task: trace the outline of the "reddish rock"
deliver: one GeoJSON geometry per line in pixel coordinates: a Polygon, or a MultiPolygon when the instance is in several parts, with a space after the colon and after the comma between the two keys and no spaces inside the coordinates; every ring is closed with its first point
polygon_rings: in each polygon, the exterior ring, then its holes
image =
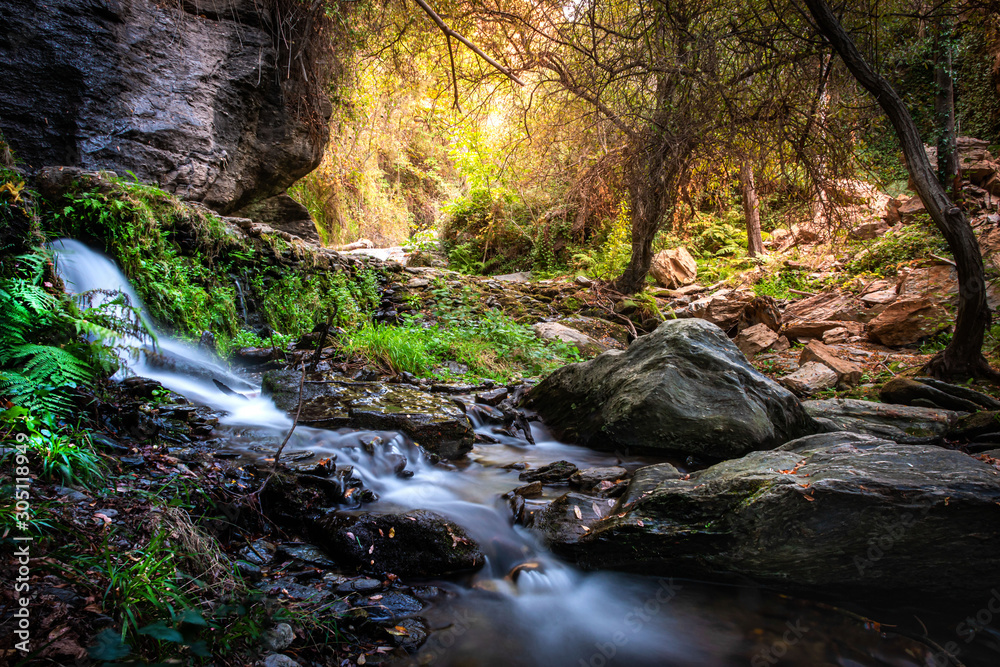
{"type": "Polygon", "coordinates": [[[748,360],[752,360],[755,356],[771,347],[779,339],[778,334],[765,324],[761,323],[752,326],[745,329],[738,334],[734,340],[735,344],[748,360]]]}
{"type": "Polygon", "coordinates": [[[832,370],[837,374],[837,381],[839,385],[844,384],[853,386],[859,383],[863,374],[862,367],[853,362],[839,358],[834,349],[817,341],[811,341],[802,352],[799,359],[800,365],[813,361],[821,363],[832,370]]]}
{"type": "Polygon", "coordinates": [[[952,323],[949,315],[944,308],[925,296],[915,298],[901,298],[889,306],[869,324],[869,335],[871,339],[889,346],[899,346],[913,344],[926,337],[947,329],[952,323]]]}
{"type": "Polygon", "coordinates": [[[694,282],[697,274],[697,263],[686,248],[681,247],[660,251],[653,259],[650,269],[650,273],[659,285],[669,288],[677,288],[694,282]]]}

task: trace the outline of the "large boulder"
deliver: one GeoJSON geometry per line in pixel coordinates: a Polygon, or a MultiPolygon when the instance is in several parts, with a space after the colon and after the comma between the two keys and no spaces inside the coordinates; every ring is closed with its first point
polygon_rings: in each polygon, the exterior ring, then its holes
{"type": "Polygon", "coordinates": [[[591,361],[566,366],[547,377],[528,394],[528,403],[560,437],[597,449],[612,450],[619,448],[650,451],[671,451],[695,453],[715,457],[737,457],[751,450],[771,447],[816,430],[814,422],[807,416],[798,400],[788,391],[751,367],[737,348],[718,327],[697,318],[664,322],[652,333],[636,340],[627,351],[607,351],[591,361]]]}
{"type": "Polygon", "coordinates": [[[557,552],[574,557],[586,566],[697,576],[738,575],[791,588],[860,593],[933,594],[949,598],[976,598],[1000,583],[1000,532],[993,530],[1000,518],[1000,477],[994,467],[962,453],[931,446],[912,446],[843,432],[809,436],[775,451],[755,452],[682,477],[670,466],[651,466],[637,471],[628,489],[614,507],[604,508],[576,495],[535,516],[535,527],[557,552]],[[570,514],[562,506],[581,508],[570,514]]]}
{"type": "MultiPolygon", "coordinates": [[[[475,435],[469,419],[448,397],[419,390],[408,385],[350,381],[320,373],[308,374],[302,386],[302,405],[298,423],[319,428],[337,428],[346,427],[403,432],[426,450],[448,459],[460,458],[472,449],[475,435]]],[[[293,415],[298,411],[301,374],[297,369],[265,372],[262,382],[262,392],[271,396],[278,408],[293,415]]]]}
{"type": "Polygon", "coordinates": [[[686,248],[680,247],[661,251],[653,257],[650,269],[650,273],[660,286],[670,288],[676,288],[693,283],[697,275],[697,263],[686,248]]]}
{"type": "Polygon", "coordinates": [[[262,4],[246,0],[187,0],[180,2],[89,0],[10,0],[0,10],[4,27],[0,39],[0,130],[24,163],[34,169],[54,165],[110,170],[158,185],[184,199],[198,201],[226,214],[259,199],[278,194],[318,165],[328,136],[328,121],[332,108],[315,63],[329,57],[319,52],[318,23],[308,16],[308,4],[292,3],[280,22],[262,4]],[[289,69],[288,45],[295,45],[294,63],[289,69]]]}

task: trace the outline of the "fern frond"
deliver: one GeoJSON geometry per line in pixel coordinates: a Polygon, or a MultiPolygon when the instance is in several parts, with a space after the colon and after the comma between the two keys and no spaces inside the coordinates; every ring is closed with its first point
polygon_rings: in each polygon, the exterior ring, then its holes
{"type": "Polygon", "coordinates": [[[13,350],[12,357],[21,361],[20,373],[40,383],[56,385],[71,384],[85,384],[94,380],[93,371],[88,364],[67,351],[57,347],[31,344],[27,344],[13,350]]]}

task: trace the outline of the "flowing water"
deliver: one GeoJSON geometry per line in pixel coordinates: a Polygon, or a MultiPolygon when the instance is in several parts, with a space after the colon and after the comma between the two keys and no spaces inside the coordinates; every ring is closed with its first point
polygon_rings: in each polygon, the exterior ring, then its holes
{"type": "MultiPolygon", "coordinates": [[[[552,666],[655,665],[669,666],[788,665],[892,666],[943,665],[926,647],[906,638],[884,634],[878,628],[822,604],[790,598],[756,587],[743,587],[607,572],[583,572],[552,556],[527,531],[513,525],[499,496],[520,484],[516,472],[501,467],[517,460],[539,465],[564,458],[582,467],[622,464],[632,468],[652,461],[637,459],[621,462],[609,455],[554,441],[541,425],[533,424],[535,445],[510,437],[495,445],[477,445],[466,461],[451,465],[432,465],[404,435],[297,427],[287,450],[309,450],[319,455],[336,453],[338,463],[348,463],[379,498],[366,509],[428,509],[444,514],[463,527],[480,544],[489,561],[480,572],[464,578],[434,583],[452,593],[420,614],[434,631],[414,659],[421,664],[477,666],[498,665],[552,666]],[[393,453],[407,457],[411,478],[395,476],[393,453]],[[360,442],[375,435],[385,444],[369,455],[360,442]]],[[[251,445],[262,440],[280,440],[291,426],[289,417],[260,395],[258,385],[228,370],[217,358],[160,332],[156,351],[128,361],[132,373],[156,380],[193,401],[225,413],[220,434],[231,448],[243,448],[252,457],[251,445]],[[217,380],[240,393],[237,397],[222,392],[212,380],[217,380]]],[[[113,262],[74,240],[52,243],[67,290],[76,293],[97,288],[122,291],[138,306],[141,301],[113,262]]]]}

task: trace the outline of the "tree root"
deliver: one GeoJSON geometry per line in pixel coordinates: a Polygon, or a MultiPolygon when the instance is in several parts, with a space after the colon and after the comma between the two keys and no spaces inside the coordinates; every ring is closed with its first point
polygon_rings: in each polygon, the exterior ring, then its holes
{"type": "Polygon", "coordinates": [[[984,380],[1000,387],[1000,372],[990,366],[989,362],[980,354],[970,362],[959,360],[949,359],[945,350],[937,354],[921,369],[921,373],[940,380],[946,381],[975,379],[984,380]]]}

